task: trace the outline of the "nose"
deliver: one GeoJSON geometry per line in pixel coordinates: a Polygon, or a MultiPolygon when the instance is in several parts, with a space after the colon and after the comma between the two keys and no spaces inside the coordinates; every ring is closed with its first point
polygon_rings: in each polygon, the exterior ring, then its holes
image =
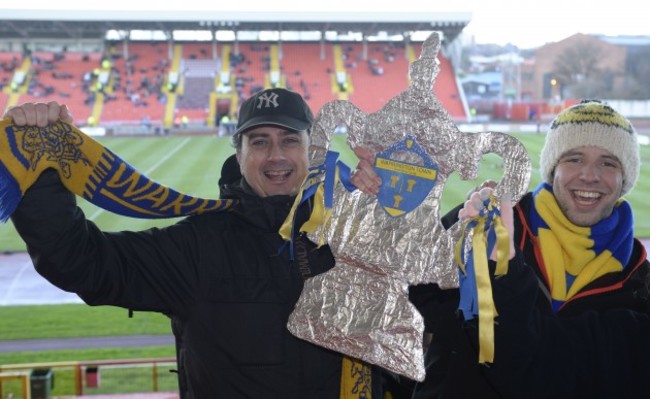
{"type": "Polygon", "coordinates": [[[268,158],[273,160],[278,159],[282,159],[286,156],[284,154],[284,150],[281,144],[277,142],[273,142],[271,146],[269,148],[268,154],[268,158]]]}
{"type": "Polygon", "coordinates": [[[582,167],[580,177],[583,181],[592,182],[600,180],[600,170],[596,165],[592,164],[586,164],[582,167]]]}

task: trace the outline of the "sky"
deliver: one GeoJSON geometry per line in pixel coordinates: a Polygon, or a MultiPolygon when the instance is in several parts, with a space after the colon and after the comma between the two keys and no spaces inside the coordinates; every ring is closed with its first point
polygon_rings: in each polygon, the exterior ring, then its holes
{"type": "Polygon", "coordinates": [[[638,0],[589,1],[577,0],[500,0],[494,1],[486,0],[480,1],[472,1],[473,19],[463,32],[474,37],[477,43],[490,43],[505,44],[509,42],[521,48],[538,47],[549,42],[559,41],[576,33],[612,35],[635,35],[650,36],[650,16],[638,0]]]}
{"type": "Polygon", "coordinates": [[[639,0],[617,0],[613,1],[589,0],[445,0],[339,0],[317,1],[276,0],[216,1],[206,2],[202,1],[114,0],[107,2],[93,2],[86,0],[23,0],[0,6],[0,16],[3,9],[32,9],[88,10],[93,7],[114,10],[172,10],[176,7],[185,11],[217,10],[230,11],[291,11],[340,14],[346,11],[395,13],[442,12],[472,12],[472,19],[465,31],[466,36],[473,36],[476,43],[514,44],[521,48],[531,48],[558,41],[577,33],[615,35],[639,35],[650,36],[650,18],[639,0]]]}

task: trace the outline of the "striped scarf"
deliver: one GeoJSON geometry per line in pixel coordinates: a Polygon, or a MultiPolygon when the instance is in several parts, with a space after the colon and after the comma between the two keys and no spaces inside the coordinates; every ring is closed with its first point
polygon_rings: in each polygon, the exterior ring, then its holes
{"type": "Polygon", "coordinates": [[[13,213],[25,192],[38,178],[42,172],[49,168],[56,169],[64,186],[73,193],[104,209],[117,214],[139,218],[169,218],[228,209],[234,205],[234,200],[207,199],[199,198],[183,194],[153,181],[143,175],[102,145],[73,126],[60,121],[45,128],[33,127],[19,127],[12,124],[10,120],[0,120],[0,222],[5,222],[13,213]]]}
{"type": "Polygon", "coordinates": [[[616,204],[611,215],[590,227],[576,226],[568,220],[558,205],[551,186],[543,182],[533,193],[534,205],[530,212],[530,217],[532,232],[538,240],[543,263],[540,267],[550,288],[554,312],[558,311],[563,304],[578,293],[591,282],[608,273],[621,271],[627,264],[631,256],[633,245],[633,216],[628,202],[622,199],[616,204]]]}

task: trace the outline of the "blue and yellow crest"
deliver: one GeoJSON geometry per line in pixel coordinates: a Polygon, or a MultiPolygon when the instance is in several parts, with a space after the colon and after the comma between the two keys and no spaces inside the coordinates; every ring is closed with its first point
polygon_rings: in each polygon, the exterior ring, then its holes
{"type": "Polygon", "coordinates": [[[376,156],[375,165],[376,173],[382,178],[382,184],[377,198],[379,203],[389,215],[395,217],[402,216],[418,207],[424,200],[435,185],[438,172],[438,167],[428,154],[415,140],[412,136],[407,136],[403,141],[396,143],[376,156]]]}

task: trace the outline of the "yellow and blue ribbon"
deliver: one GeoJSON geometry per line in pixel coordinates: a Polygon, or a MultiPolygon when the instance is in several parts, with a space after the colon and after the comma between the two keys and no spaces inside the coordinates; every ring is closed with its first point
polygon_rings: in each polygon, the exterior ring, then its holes
{"type": "MultiPolygon", "coordinates": [[[[313,233],[320,227],[325,225],[331,218],[334,198],[334,191],[338,182],[342,183],[348,191],[353,191],[357,188],[351,183],[351,169],[339,159],[339,153],[334,151],[328,151],[324,163],[311,168],[309,173],[303,182],[299,193],[295,200],[291,210],[280,229],[280,234],[284,240],[290,243],[290,255],[293,260],[293,239],[296,233],[296,211],[300,205],[312,198],[312,210],[307,221],[298,228],[299,232],[313,233]]],[[[322,233],[319,239],[319,245],[324,245],[324,237],[322,233]]]]}
{"type": "Polygon", "coordinates": [[[509,239],[507,230],[502,222],[496,199],[492,194],[484,203],[484,208],[480,211],[478,216],[465,221],[464,232],[455,249],[455,260],[459,267],[459,277],[460,298],[459,307],[465,320],[470,320],[478,316],[479,334],[479,363],[493,362],[494,357],[494,321],[498,314],[492,295],[492,289],[488,264],[488,258],[496,244],[497,256],[495,275],[503,275],[507,273],[509,257],[509,239]],[[471,246],[466,258],[464,250],[469,231],[473,231],[471,246]]]}

